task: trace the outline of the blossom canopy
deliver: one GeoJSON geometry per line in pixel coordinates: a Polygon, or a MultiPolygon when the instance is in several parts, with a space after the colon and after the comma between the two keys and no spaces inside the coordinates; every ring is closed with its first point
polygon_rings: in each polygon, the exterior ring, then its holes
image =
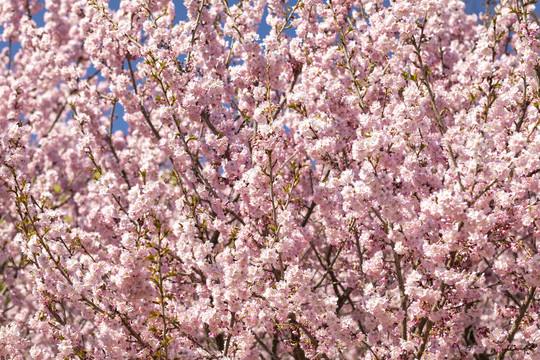
{"type": "Polygon", "coordinates": [[[538,199],[540,188],[540,30],[532,0],[493,0],[482,15],[467,14],[462,0],[184,0],[122,0],[116,8],[104,0],[0,0],[0,99],[0,337],[0,358],[11,359],[476,359],[540,359],[540,205],[538,199]],[[179,8],[186,9],[186,19],[174,18],[179,8]]]}

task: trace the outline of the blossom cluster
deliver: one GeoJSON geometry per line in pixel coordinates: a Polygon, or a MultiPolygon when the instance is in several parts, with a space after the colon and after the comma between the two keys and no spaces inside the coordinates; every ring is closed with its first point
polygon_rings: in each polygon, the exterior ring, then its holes
{"type": "Polygon", "coordinates": [[[0,357],[8,359],[462,359],[540,359],[540,119],[540,29],[532,1],[501,0],[479,15],[466,13],[463,0],[184,0],[122,0],[117,8],[105,0],[0,0],[0,219],[0,357]],[[186,19],[174,17],[184,10],[186,19]]]}

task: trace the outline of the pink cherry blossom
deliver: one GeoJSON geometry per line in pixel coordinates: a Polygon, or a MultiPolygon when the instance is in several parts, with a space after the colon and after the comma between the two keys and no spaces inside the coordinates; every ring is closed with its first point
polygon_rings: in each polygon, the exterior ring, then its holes
{"type": "Polygon", "coordinates": [[[492,1],[488,12],[467,15],[463,0],[263,0],[241,1],[215,0],[122,0],[115,6],[107,0],[0,0],[0,96],[5,100],[0,111],[0,358],[18,359],[539,359],[540,213],[540,120],[540,28],[532,1],[492,1]]]}

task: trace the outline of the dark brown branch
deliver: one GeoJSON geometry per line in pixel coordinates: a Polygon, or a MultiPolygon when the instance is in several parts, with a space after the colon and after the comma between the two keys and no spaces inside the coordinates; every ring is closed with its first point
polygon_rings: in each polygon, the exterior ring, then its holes
{"type": "MultiPolygon", "coordinates": [[[[155,137],[160,141],[161,137],[151,121],[150,117],[148,113],[142,103],[140,101],[139,106],[140,110],[146,122],[150,128],[155,137]]],[[[130,56],[126,57],[127,63],[130,71],[130,75],[135,94],[136,95],[138,95],[137,85],[136,82],[133,69],[129,57],[130,56]]]]}
{"type": "Polygon", "coordinates": [[[280,360],[280,358],[266,346],[262,340],[256,335],[256,333],[252,331],[253,336],[254,334],[255,339],[260,346],[270,355],[272,359],[276,360],[280,360]]]}
{"type": "MultiPolygon", "coordinates": [[[[512,327],[507,336],[506,339],[507,340],[509,347],[513,341],[516,334],[519,329],[521,322],[527,311],[534,297],[536,291],[536,287],[532,286],[534,287],[530,287],[526,298],[523,304],[520,308],[518,315],[515,320],[512,327]]],[[[503,360],[508,350],[508,346],[507,348],[500,352],[497,357],[497,360],[503,360]]]]}

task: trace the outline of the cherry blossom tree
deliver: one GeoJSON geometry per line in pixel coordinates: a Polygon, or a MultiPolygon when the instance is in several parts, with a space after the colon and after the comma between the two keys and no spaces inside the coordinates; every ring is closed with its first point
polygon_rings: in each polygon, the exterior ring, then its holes
{"type": "Polygon", "coordinates": [[[467,14],[462,0],[184,0],[122,0],[114,10],[106,0],[1,0],[0,106],[0,358],[5,359],[477,359],[540,359],[540,203],[540,111],[540,32],[532,0],[491,1],[482,15],[467,14]],[[174,19],[179,7],[187,10],[187,20],[174,19]]]}

